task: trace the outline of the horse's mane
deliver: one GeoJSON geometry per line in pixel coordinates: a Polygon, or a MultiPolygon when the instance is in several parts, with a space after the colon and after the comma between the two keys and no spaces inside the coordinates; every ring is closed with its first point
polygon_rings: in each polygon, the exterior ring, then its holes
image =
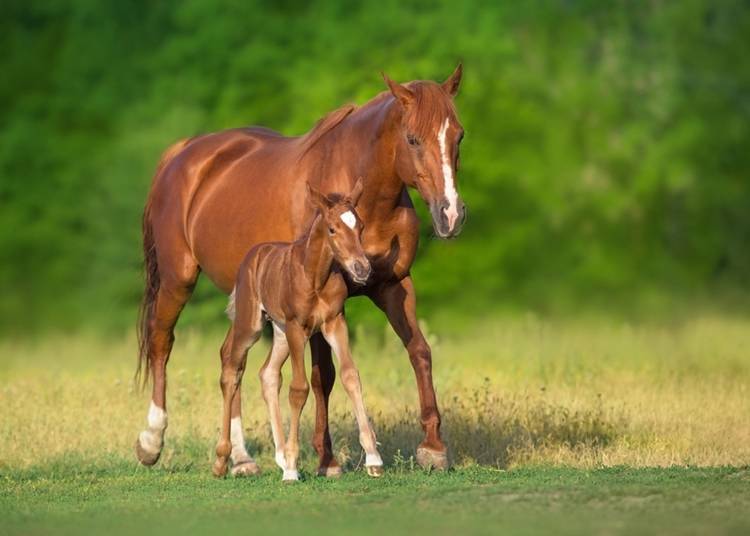
{"type": "MultiPolygon", "coordinates": [[[[447,116],[455,116],[456,112],[452,99],[447,98],[440,85],[434,82],[417,80],[404,84],[411,90],[415,97],[415,107],[420,113],[410,114],[410,126],[414,132],[422,137],[426,137],[433,134],[434,125],[447,116]]],[[[320,119],[311,130],[300,138],[302,146],[300,157],[305,155],[327,134],[333,130],[351,114],[358,109],[380,104],[383,100],[392,96],[388,90],[380,93],[360,107],[353,104],[347,104],[329,113],[320,119]]]]}
{"type": "Polygon", "coordinates": [[[353,104],[347,104],[329,113],[320,119],[310,131],[301,138],[302,146],[302,151],[301,156],[303,156],[325,135],[337,126],[358,107],[353,104]]]}

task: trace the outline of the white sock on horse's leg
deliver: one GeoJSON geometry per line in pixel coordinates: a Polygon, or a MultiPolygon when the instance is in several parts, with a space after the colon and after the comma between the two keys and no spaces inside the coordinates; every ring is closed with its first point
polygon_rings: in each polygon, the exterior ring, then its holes
{"type": "Polygon", "coordinates": [[[148,424],[147,428],[140,433],[139,438],[139,443],[142,450],[151,455],[156,455],[160,453],[163,446],[163,439],[167,424],[167,414],[165,410],[159,407],[152,401],[151,401],[147,419],[148,424]]]}

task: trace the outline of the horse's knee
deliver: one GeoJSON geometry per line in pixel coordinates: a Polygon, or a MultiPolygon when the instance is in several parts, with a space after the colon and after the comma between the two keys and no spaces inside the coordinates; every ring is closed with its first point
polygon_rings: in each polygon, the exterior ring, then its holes
{"type": "Polygon", "coordinates": [[[412,365],[417,370],[427,372],[431,371],[432,358],[431,353],[431,349],[429,345],[426,341],[422,340],[407,348],[412,365]]]}

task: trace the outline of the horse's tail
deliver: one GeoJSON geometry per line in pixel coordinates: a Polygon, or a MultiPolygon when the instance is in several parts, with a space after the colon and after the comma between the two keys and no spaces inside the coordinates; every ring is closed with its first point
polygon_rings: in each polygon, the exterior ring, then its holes
{"type": "Polygon", "coordinates": [[[151,358],[149,350],[151,335],[151,325],[156,305],[156,299],[160,286],[160,277],[157,259],[157,254],[154,236],[152,218],[152,198],[155,185],[163,169],[190,140],[184,139],[170,146],[161,157],[146,203],[143,214],[142,225],[144,268],[145,287],[139,311],[137,326],[137,334],[139,350],[138,362],[135,377],[136,382],[145,387],[148,379],[148,373],[151,369],[151,358]]]}

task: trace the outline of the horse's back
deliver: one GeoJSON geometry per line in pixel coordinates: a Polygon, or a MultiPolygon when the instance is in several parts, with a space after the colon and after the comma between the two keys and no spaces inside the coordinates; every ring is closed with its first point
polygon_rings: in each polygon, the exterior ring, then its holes
{"type": "Polygon", "coordinates": [[[304,203],[304,189],[295,170],[300,150],[299,138],[289,138],[264,127],[244,127],[201,136],[183,142],[159,170],[151,195],[154,217],[169,242],[183,236],[186,246],[203,271],[223,290],[230,292],[237,268],[247,250],[257,243],[275,240],[292,240],[308,211],[304,203]]]}

